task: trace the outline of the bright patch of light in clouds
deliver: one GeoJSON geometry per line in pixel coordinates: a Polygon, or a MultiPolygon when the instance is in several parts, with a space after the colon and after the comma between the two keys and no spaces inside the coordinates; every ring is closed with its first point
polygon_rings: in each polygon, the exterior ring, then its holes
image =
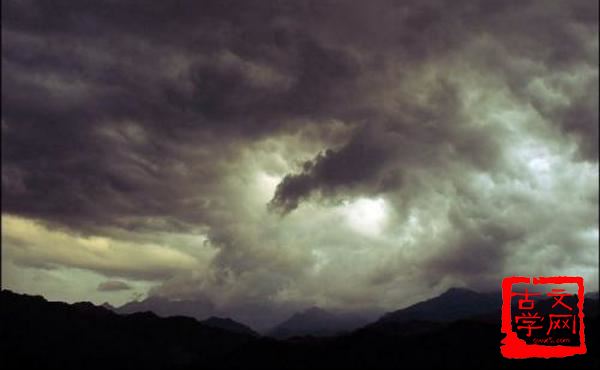
{"type": "Polygon", "coordinates": [[[385,200],[381,198],[369,199],[371,198],[360,198],[351,202],[345,202],[342,207],[342,211],[349,226],[355,231],[361,234],[374,237],[380,234],[383,230],[387,216],[387,212],[385,200]]]}
{"type": "Polygon", "coordinates": [[[255,180],[256,191],[258,192],[260,200],[264,203],[268,202],[272,198],[276,188],[281,179],[275,176],[268,174],[264,172],[257,172],[255,180]]]}

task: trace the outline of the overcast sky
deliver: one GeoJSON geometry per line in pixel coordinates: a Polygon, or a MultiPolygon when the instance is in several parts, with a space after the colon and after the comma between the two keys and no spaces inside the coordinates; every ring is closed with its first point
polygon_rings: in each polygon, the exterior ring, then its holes
{"type": "Polygon", "coordinates": [[[482,291],[499,290],[504,275],[581,275],[590,288],[598,285],[598,1],[588,1],[137,1],[30,1],[2,0],[2,281],[5,288],[67,301],[87,300],[117,304],[149,295],[208,299],[217,307],[304,307],[312,305],[335,309],[400,308],[458,285],[482,291]]]}

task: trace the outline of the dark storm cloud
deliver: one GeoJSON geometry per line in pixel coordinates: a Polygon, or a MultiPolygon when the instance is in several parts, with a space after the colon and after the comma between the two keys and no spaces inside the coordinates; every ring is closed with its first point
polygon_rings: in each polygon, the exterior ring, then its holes
{"type": "Polygon", "coordinates": [[[513,4],[513,11],[497,13],[490,17],[487,31],[496,43],[495,47],[488,47],[478,56],[502,78],[517,96],[528,102],[553,125],[560,129],[564,134],[574,135],[578,143],[580,155],[585,159],[598,162],[598,75],[597,71],[598,61],[598,1],[582,1],[568,2],[558,1],[552,3],[528,2],[524,4],[513,4]],[[556,95],[560,95],[560,101],[556,101],[556,95]],[[547,96],[549,91],[555,96],[547,96]],[[541,81],[542,88],[538,85],[541,81]]]}
{"type": "Polygon", "coordinates": [[[413,91],[409,89],[401,91],[397,97],[401,102],[401,112],[394,115],[373,111],[372,120],[356,131],[348,143],[340,149],[328,149],[302,165],[301,173],[286,176],[277,187],[271,206],[288,212],[298,207],[299,202],[316,192],[324,198],[330,198],[340,193],[353,194],[360,193],[373,195],[397,191],[402,187],[402,178],[410,175],[415,169],[445,172],[449,162],[456,161],[472,167],[486,170],[498,166],[501,150],[499,141],[493,128],[483,129],[472,123],[464,113],[467,108],[461,102],[457,88],[443,77],[427,83],[428,96],[421,102],[413,101],[413,91]]]}
{"type": "MultiPolygon", "coordinates": [[[[528,100],[547,120],[565,133],[576,135],[580,153],[584,158],[597,161],[598,149],[598,111],[597,40],[590,36],[598,33],[597,17],[589,15],[597,13],[597,2],[555,3],[547,7],[538,2],[518,4],[510,2],[476,3],[423,2],[406,10],[405,22],[397,28],[398,34],[404,35],[401,42],[388,44],[392,54],[389,58],[409,67],[414,58],[423,63],[446,53],[453,54],[462,48],[465,55],[474,56],[473,60],[464,60],[465,65],[478,69],[483,67],[489,75],[502,80],[522,99],[528,100]],[[548,87],[559,90],[565,100],[560,103],[545,101],[546,96],[527,90],[534,77],[549,78],[548,87]],[[592,69],[591,73],[581,78],[583,85],[575,86],[563,83],[561,73],[577,74],[582,67],[592,69]],[[478,37],[488,40],[491,46],[473,47],[469,42],[478,37]]],[[[499,145],[487,131],[465,129],[464,117],[456,117],[463,108],[450,87],[445,89],[436,89],[434,84],[429,104],[420,110],[424,113],[407,118],[403,114],[381,118],[381,112],[375,107],[370,111],[371,125],[378,126],[377,120],[392,121],[395,131],[417,141],[412,150],[406,152],[400,161],[405,160],[406,156],[417,157],[424,146],[454,145],[461,138],[472,138],[462,149],[471,145],[463,160],[474,161],[480,158],[487,159],[483,165],[494,171],[493,157],[501,154],[492,147],[499,145]],[[423,127],[434,119],[434,127],[423,127]],[[477,147],[488,152],[479,154],[477,147]]],[[[317,188],[329,189],[336,185],[352,187],[356,179],[347,177],[347,183],[330,184],[330,178],[343,171],[353,172],[364,181],[369,182],[371,176],[361,176],[362,171],[377,175],[377,167],[381,167],[381,158],[362,153],[359,160],[349,166],[342,165],[332,172],[319,176],[320,168],[335,162],[336,153],[331,151],[324,155],[320,154],[311,162],[306,163],[300,174],[286,176],[280,185],[272,203],[286,210],[296,208],[299,200],[317,188]]],[[[414,109],[414,92],[406,90],[397,103],[404,111],[414,109]]],[[[356,144],[352,142],[339,153],[341,162],[356,144]]],[[[389,131],[380,130],[381,141],[385,141],[389,131]]],[[[439,159],[426,158],[431,161],[443,163],[443,153],[439,159]]],[[[398,153],[389,152],[386,158],[391,158],[398,153]]],[[[436,166],[430,162],[420,166],[436,166]]],[[[368,52],[375,52],[367,46],[368,52]]],[[[401,77],[397,83],[404,83],[401,77]]]]}
{"type": "Polygon", "coordinates": [[[3,145],[3,201],[8,212],[73,224],[123,225],[123,219],[158,216],[203,223],[203,209],[187,209],[179,204],[186,191],[171,189],[163,179],[206,186],[207,178],[218,179],[218,158],[228,154],[214,144],[215,138],[226,143],[241,136],[261,136],[289,126],[292,118],[336,116],[336,107],[346,103],[342,86],[352,83],[358,67],[346,52],[322,44],[311,35],[275,22],[278,14],[289,15],[290,10],[278,9],[276,4],[255,7],[237,3],[205,2],[182,8],[132,3],[94,3],[87,7],[80,4],[37,2],[30,3],[6,2],[3,6],[3,145]],[[201,172],[174,173],[173,166],[187,167],[191,159],[203,162],[201,172]],[[198,146],[206,147],[212,158],[191,158],[184,149],[198,146]]]}
{"type": "Polygon", "coordinates": [[[99,284],[97,288],[98,291],[108,291],[106,292],[114,291],[129,290],[132,288],[128,284],[122,281],[110,280],[111,281],[106,281],[99,284]]]}
{"type": "MultiPolygon", "coordinates": [[[[156,288],[163,295],[190,295],[202,290],[226,306],[273,299],[293,301],[311,297],[313,303],[373,301],[379,299],[374,283],[400,302],[410,294],[393,289],[413,284],[416,276],[435,288],[454,283],[488,287],[502,272],[527,269],[518,258],[539,249],[538,264],[562,269],[552,245],[571,257],[571,265],[584,266],[597,275],[597,267],[589,266],[589,246],[597,231],[597,212],[590,201],[599,197],[593,173],[598,160],[598,3],[594,1],[384,1],[362,2],[320,1],[206,1],[146,2],[132,1],[3,1],[2,9],[2,214],[24,218],[10,221],[15,246],[36,242],[45,247],[12,249],[20,264],[55,263],[109,273],[122,257],[133,255],[137,245],[160,239],[148,260],[151,267],[169,251],[184,251],[164,267],[163,285],[156,288]],[[68,247],[52,249],[38,234],[57,238],[97,236],[122,240],[121,252],[107,262],[82,238],[71,245],[90,250],[74,261],[68,247]],[[356,285],[347,289],[346,270],[356,270],[356,285]],[[369,218],[373,218],[356,231],[349,220],[369,218]],[[36,219],[51,229],[31,228],[25,219],[36,219]],[[60,256],[43,255],[44,250],[60,250],[60,256]],[[548,214],[548,208],[562,210],[559,215],[548,214]],[[215,253],[201,254],[206,245],[215,253]],[[364,245],[376,246],[364,253],[364,245]]],[[[123,277],[132,266],[126,263],[115,269],[123,277]]],[[[134,268],[134,276],[156,276],[134,268]]]]}
{"type": "MultiPolygon", "coordinates": [[[[170,171],[172,164],[191,160],[176,147],[191,145],[207,146],[216,156],[227,155],[211,145],[215,137],[226,142],[225,137],[267,135],[283,130],[296,130],[294,118],[320,119],[337,118],[354,125],[368,117],[370,125],[379,126],[378,120],[403,120],[398,116],[382,118],[379,103],[368,101],[370,91],[391,62],[410,71],[414,66],[459,50],[478,34],[489,35],[494,42],[551,69],[585,60],[586,31],[597,27],[590,15],[594,2],[578,2],[547,6],[537,2],[521,5],[510,2],[420,2],[413,4],[378,2],[368,7],[322,2],[277,3],[199,2],[170,4],[149,4],[132,1],[73,4],[69,2],[7,2],[3,3],[3,169],[3,198],[7,212],[74,223],[120,224],[117,218],[165,215],[186,221],[203,222],[202,209],[186,210],[162,178],[178,176],[170,171]],[[140,143],[120,132],[127,121],[139,126],[140,143]],[[123,136],[122,141],[106,139],[100,133],[112,130],[123,136]],[[354,24],[363,24],[366,30],[352,29],[354,24]]],[[[315,188],[332,188],[367,180],[387,158],[383,151],[357,138],[340,150],[331,149],[316,157],[301,175],[285,177],[272,203],[292,207],[315,188]]],[[[562,129],[579,134],[582,152],[589,158],[596,152],[597,116],[585,93],[558,115],[562,129]]],[[[451,142],[454,122],[441,122],[425,132],[440,137],[439,142],[451,142]]],[[[409,137],[428,117],[417,117],[408,125],[395,125],[409,137]]],[[[400,109],[410,109],[413,98],[408,90],[397,98],[400,109]]],[[[218,177],[219,168],[205,168],[208,176],[218,177]]],[[[422,145],[429,145],[427,137],[410,138],[422,145]]],[[[592,96],[597,87],[591,84],[592,96]]]]}
{"type": "Polygon", "coordinates": [[[351,188],[369,181],[383,166],[388,155],[387,148],[383,148],[383,143],[374,143],[364,138],[369,134],[363,131],[356,134],[351,142],[339,150],[329,149],[317,155],[315,159],[304,163],[302,167],[302,173],[295,175],[287,175],[278,186],[271,205],[277,208],[281,208],[285,211],[290,211],[297,208],[299,202],[309,196],[311,192],[317,189],[322,191],[324,196],[330,195],[332,191],[339,187],[351,188]]]}

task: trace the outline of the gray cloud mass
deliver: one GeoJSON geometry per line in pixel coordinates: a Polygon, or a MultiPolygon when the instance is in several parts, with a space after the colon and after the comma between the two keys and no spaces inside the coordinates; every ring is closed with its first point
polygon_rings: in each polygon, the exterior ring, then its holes
{"type": "MultiPolygon", "coordinates": [[[[581,274],[591,285],[598,284],[598,1],[397,1],[347,2],[335,1],[259,2],[209,1],[145,2],[133,0],[83,2],[79,1],[2,1],[2,181],[3,258],[11,269],[84,269],[98,273],[97,291],[122,290],[141,280],[153,284],[148,294],[181,298],[204,297],[234,316],[269,325],[260,314],[315,305],[345,309],[396,308],[431,296],[453,285],[485,290],[498,289],[504,275],[581,274]]],[[[36,283],[24,281],[16,289],[26,290],[36,283]]]]}

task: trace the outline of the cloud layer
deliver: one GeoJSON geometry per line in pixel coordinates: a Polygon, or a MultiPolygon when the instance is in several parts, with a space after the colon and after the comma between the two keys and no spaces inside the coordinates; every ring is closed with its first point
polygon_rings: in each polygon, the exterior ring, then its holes
{"type": "Polygon", "coordinates": [[[96,283],[106,292],[106,280],[153,282],[151,294],[177,297],[206,296],[222,307],[317,305],[354,309],[369,307],[396,308],[456,285],[497,290],[502,275],[576,274],[598,283],[598,3],[594,1],[411,1],[339,2],[335,1],[263,2],[200,1],[147,3],[130,0],[86,3],[63,1],[4,1],[2,5],[2,189],[3,257],[24,268],[61,268],[90,270],[104,277],[96,283]]]}

